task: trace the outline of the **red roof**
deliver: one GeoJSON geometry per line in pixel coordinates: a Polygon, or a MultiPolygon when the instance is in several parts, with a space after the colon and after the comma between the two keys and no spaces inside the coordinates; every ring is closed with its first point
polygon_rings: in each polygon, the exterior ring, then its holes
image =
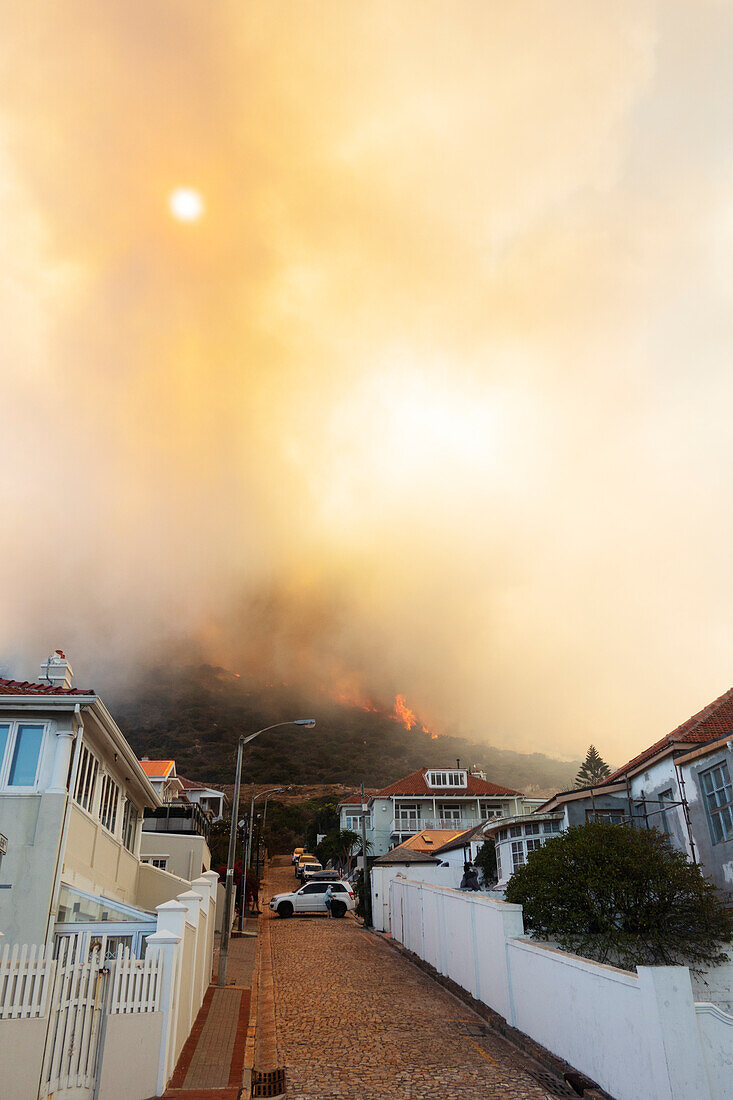
{"type": "Polygon", "coordinates": [[[177,775],[178,780],[182,785],[184,789],[191,790],[213,790],[221,794],[222,792],[205,783],[199,782],[191,781],[179,775],[177,775]]]}
{"type": "MultiPolygon", "coordinates": [[[[355,805],[360,806],[362,805],[362,801],[360,796],[354,796],[345,799],[339,802],[339,806],[344,806],[355,805]]],[[[368,801],[371,796],[365,793],[365,801],[368,801]]]]}
{"type": "Polygon", "coordinates": [[[139,761],[140,764],[147,777],[153,779],[162,779],[167,777],[175,768],[175,760],[150,760],[146,758],[139,761]]]}
{"type": "Polygon", "coordinates": [[[10,680],[0,678],[0,695],[34,696],[38,695],[47,696],[72,696],[76,695],[85,696],[90,696],[96,693],[90,689],[63,688],[50,685],[10,680]]]}
{"type": "Polygon", "coordinates": [[[670,733],[633,758],[606,778],[603,783],[612,782],[655,756],[661,751],[676,744],[700,744],[733,732],[733,687],[680,725],[670,733]]]}
{"type": "Polygon", "coordinates": [[[374,797],[382,797],[394,795],[413,795],[436,796],[440,795],[461,796],[472,795],[477,796],[518,795],[522,792],[500,786],[467,773],[467,786],[454,788],[444,787],[434,788],[429,786],[425,777],[427,772],[433,770],[452,770],[425,767],[380,790],[374,797]]]}

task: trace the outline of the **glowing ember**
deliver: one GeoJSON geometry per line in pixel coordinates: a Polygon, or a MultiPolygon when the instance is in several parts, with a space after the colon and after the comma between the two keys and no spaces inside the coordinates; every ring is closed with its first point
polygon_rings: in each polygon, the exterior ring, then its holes
{"type": "Polygon", "coordinates": [[[398,694],[395,699],[393,716],[403,724],[407,730],[411,730],[414,725],[417,724],[417,719],[414,713],[408,706],[404,695],[398,694]]]}

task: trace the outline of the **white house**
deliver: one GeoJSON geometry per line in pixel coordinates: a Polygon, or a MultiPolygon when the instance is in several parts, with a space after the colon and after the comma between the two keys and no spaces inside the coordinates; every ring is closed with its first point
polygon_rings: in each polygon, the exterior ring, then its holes
{"type": "MultiPolygon", "coordinates": [[[[482,821],[529,811],[541,800],[528,800],[519,792],[488,781],[484,776],[461,767],[458,760],[455,767],[437,768],[425,767],[387,786],[369,798],[366,804],[367,840],[372,843],[371,854],[378,857],[425,828],[459,830],[473,828],[482,821]]],[[[360,832],[362,808],[359,798],[340,803],[340,827],[360,832]]]]}
{"type": "Polygon", "coordinates": [[[199,805],[204,812],[209,815],[212,822],[217,822],[223,819],[227,805],[227,800],[224,792],[210,787],[200,782],[192,781],[181,776],[177,777],[182,786],[182,792],[189,802],[199,805]]]}
{"type": "Polygon", "coordinates": [[[189,888],[190,881],[141,864],[139,856],[144,811],[159,808],[160,800],[124,736],[95,691],[72,687],[72,668],[59,651],[42,666],[42,682],[36,683],[0,679],[0,831],[7,840],[0,867],[0,927],[6,943],[41,943],[79,931],[106,932],[111,951],[120,943],[140,950],[144,936],[156,929],[155,907],[189,888]]]}
{"type": "Polygon", "coordinates": [[[140,857],[143,862],[191,881],[211,869],[211,855],[208,843],[212,815],[208,808],[204,809],[199,802],[189,799],[185,780],[177,775],[175,760],[153,760],[145,757],[140,760],[140,765],[159,793],[162,805],[145,811],[140,844],[140,857]]]}

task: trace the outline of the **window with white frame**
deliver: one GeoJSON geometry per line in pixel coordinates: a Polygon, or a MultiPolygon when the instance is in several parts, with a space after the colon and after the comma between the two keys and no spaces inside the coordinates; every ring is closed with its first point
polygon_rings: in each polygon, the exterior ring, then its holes
{"type": "Polygon", "coordinates": [[[439,815],[440,819],[447,821],[460,821],[461,817],[461,807],[454,804],[438,804],[439,815]]]}
{"type": "Polygon", "coordinates": [[[496,818],[502,816],[502,809],[491,803],[485,802],[480,802],[480,811],[481,819],[484,820],[496,818]]]}
{"type": "Polygon", "coordinates": [[[541,837],[536,839],[528,839],[526,842],[526,847],[527,855],[533,851],[537,850],[541,847],[543,843],[541,837]]]}
{"type": "MultiPolygon", "coordinates": [[[[362,819],[360,815],[347,815],[345,818],[345,829],[349,831],[360,832],[362,819]]],[[[365,819],[366,829],[370,828],[371,822],[369,814],[365,814],[365,819]]]]}
{"type": "Polygon", "coordinates": [[[123,815],[122,834],[123,844],[128,851],[134,852],[135,842],[139,817],[139,813],[133,802],[128,798],[125,803],[123,815]]]}
{"type": "Polygon", "coordinates": [[[446,788],[467,787],[466,771],[431,770],[427,774],[427,780],[430,787],[438,788],[442,787],[446,788]]]}
{"type": "Polygon", "coordinates": [[[96,783],[99,769],[99,764],[97,759],[86,744],[82,742],[73,799],[87,811],[92,812],[96,783]]]}
{"type": "Polygon", "coordinates": [[[38,769],[45,729],[43,724],[20,722],[7,722],[0,724],[0,787],[15,788],[33,788],[36,784],[38,769]]]}
{"type": "Polygon", "coordinates": [[[700,773],[700,781],[704,795],[708,819],[714,844],[733,839],[733,792],[727,763],[724,759],[720,764],[700,773]]]}
{"type": "Polygon", "coordinates": [[[524,865],[526,861],[525,855],[524,842],[522,841],[512,841],[511,847],[512,851],[512,856],[513,868],[516,869],[520,866],[524,865]]]}
{"type": "Polygon", "coordinates": [[[496,859],[497,881],[501,881],[502,877],[501,850],[501,848],[497,844],[495,851],[496,859]]]}
{"type": "Polygon", "coordinates": [[[147,856],[141,858],[141,862],[163,870],[167,870],[168,862],[168,856],[147,856]]]}
{"type": "Polygon", "coordinates": [[[547,834],[558,833],[560,832],[560,821],[545,821],[543,824],[543,833],[547,834]]]}
{"type": "Polygon", "coordinates": [[[102,776],[99,817],[103,826],[113,833],[115,829],[120,790],[118,786],[109,774],[102,776]]]}
{"type": "Polygon", "coordinates": [[[529,823],[525,825],[525,836],[534,836],[539,835],[540,831],[540,823],[529,823]]]}

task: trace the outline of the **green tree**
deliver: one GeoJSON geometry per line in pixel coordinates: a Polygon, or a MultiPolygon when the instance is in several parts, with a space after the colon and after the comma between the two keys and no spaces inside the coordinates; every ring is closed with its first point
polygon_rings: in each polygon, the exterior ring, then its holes
{"type": "Polygon", "coordinates": [[[575,787],[584,787],[599,783],[609,776],[610,772],[610,768],[602,758],[596,749],[594,745],[590,744],[586,757],[577,774],[575,780],[575,787]]]}
{"type": "Polygon", "coordinates": [[[476,857],[475,862],[481,873],[484,887],[496,882],[497,876],[497,865],[495,845],[493,838],[489,837],[484,842],[476,857]]]}
{"type": "Polygon", "coordinates": [[[667,838],[657,831],[598,823],[587,823],[549,840],[530,855],[526,865],[518,868],[507,885],[505,900],[523,905],[526,929],[569,950],[602,961],[630,968],[636,965],[710,965],[727,960],[722,948],[732,935],[731,920],[716,890],[683,853],[672,848],[667,838]]]}
{"type": "MultiPolygon", "coordinates": [[[[350,873],[354,856],[361,853],[362,840],[360,835],[353,831],[336,829],[329,833],[316,850],[319,860],[324,864],[330,860],[340,868],[350,873]]],[[[366,848],[368,854],[372,847],[371,841],[367,841],[366,848]]]]}

